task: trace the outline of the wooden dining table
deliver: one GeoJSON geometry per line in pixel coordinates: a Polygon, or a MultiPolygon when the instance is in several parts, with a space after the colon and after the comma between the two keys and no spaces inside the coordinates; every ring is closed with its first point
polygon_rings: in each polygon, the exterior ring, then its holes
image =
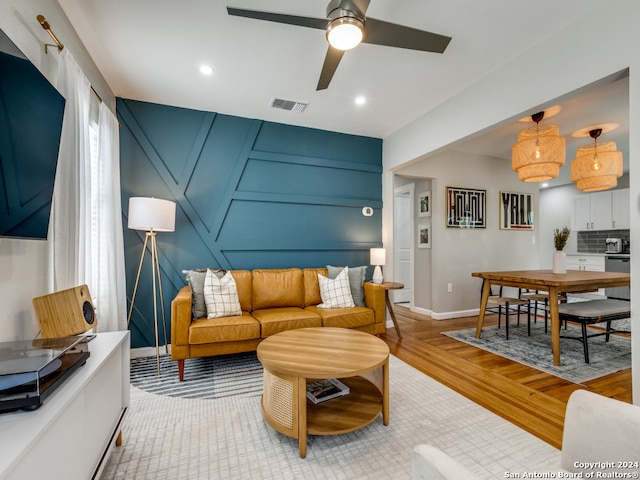
{"type": "MultiPolygon", "coordinates": [[[[558,294],[595,291],[600,288],[630,286],[630,274],[625,273],[567,270],[566,274],[556,274],[549,270],[521,270],[513,271],[473,272],[472,276],[484,279],[483,283],[480,308],[475,338],[480,338],[484,321],[485,311],[492,284],[548,292],[549,299],[558,298],[558,294]]],[[[551,332],[553,360],[554,365],[560,365],[560,325],[558,309],[558,302],[550,301],[549,306],[550,328],[551,332]]]]}

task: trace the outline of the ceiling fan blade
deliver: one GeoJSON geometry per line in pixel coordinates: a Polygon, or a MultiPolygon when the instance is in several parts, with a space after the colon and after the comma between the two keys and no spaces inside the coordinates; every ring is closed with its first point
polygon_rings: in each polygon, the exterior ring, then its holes
{"type": "Polygon", "coordinates": [[[345,51],[336,49],[330,46],[329,46],[322,69],[316,90],[323,90],[327,88],[345,52],[345,51]]]}
{"type": "Polygon", "coordinates": [[[227,7],[227,10],[229,15],[274,22],[325,30],[327,26],[328,20],[324,19],[283,14],[268,12],[227,7]]]}
{"type": "Polygon", "coordinates": [[[438,53],[443,53],[451,40],[451,37],[420,30],[379,20],[368,17],[365,23],[365,32],[363,43],[373,44],[438,53]]]}

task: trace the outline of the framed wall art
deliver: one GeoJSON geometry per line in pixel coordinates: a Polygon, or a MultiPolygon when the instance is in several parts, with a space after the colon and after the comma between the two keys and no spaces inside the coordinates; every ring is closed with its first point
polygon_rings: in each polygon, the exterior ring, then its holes
{"type": "Polygon", "coordinates": [[[418,217],[426,217],[431,216],[431,191],[426,191],[428,192],[423,192],[418,194],[418,217]]]}
{"type": "Polygon", "coordinates": [[[418,224],[418,248],[431,248],[431,226],[429,222],[425,224],[418,224]]]}
{"type": "Polygon", "coordinates": [[[534,230],[534,201],[533,194],[527,193],[501,191],[499,197],[499,225],[500,229],[511,230],[534,230]]]}
{"type": "Polygon", "coordinates": [[[447,227],[454,228],[486,228],[486,190],[474,189],[455,187],[446,187],[446,209],[447,227]]]}

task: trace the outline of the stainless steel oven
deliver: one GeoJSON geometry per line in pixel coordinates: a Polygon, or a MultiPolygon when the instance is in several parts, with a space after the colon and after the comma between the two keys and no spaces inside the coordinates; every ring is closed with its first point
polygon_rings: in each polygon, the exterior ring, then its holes
{"type": "MultiPolygon", "coordinates": [[[[630,255],[617,254],[607,254],[605,260],[605,271],[610,272],[630,273],[630,255]]],[[[605,293],[608,298],[613,298],[626,300],[630,300],[630,286],[605,289],[605,293]]]]}

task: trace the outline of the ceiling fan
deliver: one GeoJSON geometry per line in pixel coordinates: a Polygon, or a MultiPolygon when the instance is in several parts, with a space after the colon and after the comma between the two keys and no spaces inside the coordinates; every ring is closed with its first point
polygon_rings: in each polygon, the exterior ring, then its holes
{"type": "Polygon", "coordinates": [[[227,7],[228,14],[236,16],[325,30],[329,45],[316,90],[323,90],[327,88],[346,50],[353,48],[361,42],[372,44],[437,53],[443,53],[450,41],[450,37],[391,23],[364,16],[371,0],[331,0],[327,7],[327,18],[316,18],[227,7]],[[346,30],[348,42],[344,44],[338,44],[336,38],[346,30]]]}

